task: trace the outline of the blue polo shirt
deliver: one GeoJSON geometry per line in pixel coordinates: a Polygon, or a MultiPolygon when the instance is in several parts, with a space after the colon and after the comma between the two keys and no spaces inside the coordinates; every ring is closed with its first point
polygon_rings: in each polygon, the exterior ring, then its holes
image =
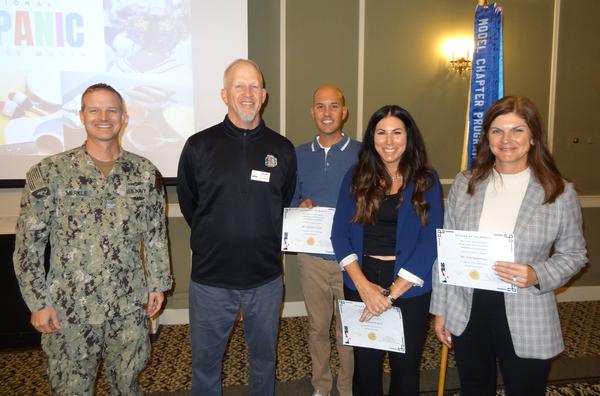
{"type": "MultiPolygon", "coordinates": [[[[342,132],[342,139],[330,147],[328,151],[321,147],[318,140],[318,135],[311,141],[296,148],[298,167],[296,188],[291,206],[296,207],[303,201],[310,198],[315,205],[325,207],[335,207],[337,202],[341,183],[348,169],[357,162],[361,143],[348,137],[342,132]]],[[[332,255],[317,255],[320,257],[331,260],[336,258],[332,255]]]]}

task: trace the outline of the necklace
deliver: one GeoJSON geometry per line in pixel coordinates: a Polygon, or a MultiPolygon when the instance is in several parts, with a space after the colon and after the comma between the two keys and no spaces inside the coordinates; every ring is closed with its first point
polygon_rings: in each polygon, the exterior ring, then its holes
{"type": "Polygon", "coordinates": [[[402,180],[402,176],[400,175],[395,175],[397,176],[393,176],[391,177],[392,181],[395,181],[402,180]]]}

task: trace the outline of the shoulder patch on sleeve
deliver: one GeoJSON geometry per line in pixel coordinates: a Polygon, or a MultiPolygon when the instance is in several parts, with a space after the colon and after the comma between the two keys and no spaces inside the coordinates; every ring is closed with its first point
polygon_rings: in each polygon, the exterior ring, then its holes
{"type": "Polygon", "coordinates": [[[47,188],[47,184],[42,176],[39,166],[35,166],[27,172],[26,177],[28,186],[32,193],[43,188],[47,188]]]}

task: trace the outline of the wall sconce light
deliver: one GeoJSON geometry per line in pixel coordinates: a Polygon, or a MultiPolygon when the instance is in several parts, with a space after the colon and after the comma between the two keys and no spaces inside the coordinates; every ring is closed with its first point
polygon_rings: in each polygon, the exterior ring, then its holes
{"type": "Polygon", "coordinates": [[[443,46],[444,53],[446,54],[448,61],[448,66],[450,70],[457,72],[461,75],[471,69],[472,64],[473,44],[473,40],[469,38],[452,38],[444,41],[443,46]]]}

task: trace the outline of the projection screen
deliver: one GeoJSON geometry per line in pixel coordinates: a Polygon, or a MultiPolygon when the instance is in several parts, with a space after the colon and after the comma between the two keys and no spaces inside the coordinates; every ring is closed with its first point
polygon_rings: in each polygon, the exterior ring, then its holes
{"type": "Polygon", "coordinates": [[[5,186],[22,183],[27,170],[44,157],[81,145],[86,138],[79,116],[81,93],[89,85],[100,82],[108,83],[121,92],[127,104],[129,121],[121,137],[122,148],[149,158],[167,179],[175,177],[180,150],[188,136],[223,119],[226,109],[219,97],[224,69],[233,59],[247,57],[247,0],[87,0],[83,1],[65,0],[1,0],[0,13],[0,182],[5,186]]]}

